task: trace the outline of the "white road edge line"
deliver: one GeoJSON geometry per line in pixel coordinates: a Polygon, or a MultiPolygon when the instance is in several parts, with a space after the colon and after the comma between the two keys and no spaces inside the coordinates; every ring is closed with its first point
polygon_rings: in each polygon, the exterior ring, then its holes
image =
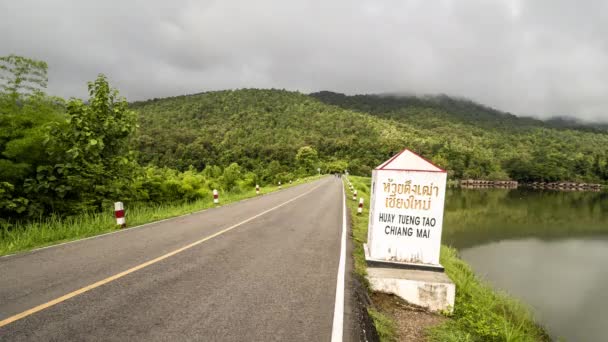
{"type": "Polygon", "coordinates": [[[342,193],[343,213],[341,243],[339,265],[337,277],[336,292],[331,341],[334,342],[339,342],[343,341],[344,298],[345,276],[346,230],[346,226],[347,222],[346,215],[347,210],[346,207],[344,187],[343,183],[341,182],[342,193]]]}
{"type": "Polygon", "coordinates": [[[0,321],[0,328],[13,322],[21,319],[72,298],[132,273],[170,257],[203,243],[238,227],[268,213],[284,206],[308,194],[320,187],[324,183],[321,183],[309,190],[291,199],[251,217],[213,234],[207,236],[190,244],[138,265],[122,272],[118,273],[94,283],[71,292],[50,301],[1,320],[0,321]]]}
{"type": "Polygon", "coordinates": [[[14,256],[27,254],[47,249],[58,247],[60,246],[98,238],[109,235],[121,233],[168,221],[181,218],[192,215],[197,214],[214,209],[216,209],[243,202],[259,198],[277,193],[281,191],[291,189],[301,185],[312,184],[317,180],[313,180],[312,182],[297,184],[285,189],[280,190],[276,190],[272,192],[263,194],[253,197],[247,198],[234,202],[227,203],[220,206],[206,208],[181,215],[146,223],[139,225],[92,236],[50,245],[5,255],[0,256],[0,259],[14,256]]]}

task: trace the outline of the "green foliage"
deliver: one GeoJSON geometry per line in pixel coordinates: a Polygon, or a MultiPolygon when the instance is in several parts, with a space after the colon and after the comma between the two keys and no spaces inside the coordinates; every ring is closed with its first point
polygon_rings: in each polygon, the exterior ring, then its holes
{"type": "MultiPolygon", "coordinates": [[[[356,215],[358,205],[358,201],[347,200],[351,197],[351,192],[347,185],[345,177],[344,190],[346,194],[346,204],[350,212],[350,219],[352,230],[353,246],[354,268],[355,274],[368,290],[371,291],[367,278],[367,264],[364,253],[363,244],[367,242],[368,220],[368,213],[365,212],[361,215],[356,215]]],[[[372,307],[368,307],[368,313],[373,321],[380,340],[381,341],[393,341],[397,340],[395,323],[391,317],[379,311],[372,307]]],[[[351,181],[355,189],[357,189],[359,198],[363,198],[365,203],[369,203],[369,188],[370,178],[363,177],[349,176],[347,179],[351,181]]]]}
{"type": "Polygon", "coordinates": [[[396,330],[394,322],[387,316],[380,312],[372,308],[368,308],[368,313],[372,319],[375,327],[378,334],[379,340],[383,342],[389,342],[396,341],[396,330]]]}
{"type": "Polygon", "coordinates": [[[313,147],[309,146],[304,146],[299,148],[296,154],[296,158],[297,164],[303,170],[305,174],[311,174],[315,172],[318,165],[318,153],[313,147]]]}
{"type": "Polygon", "coordinates": [[[241,177],[241,170],[240,166],[236,163],[232,163],[227,167],[225,168],[221,179],[222,183],[224,189],[229,190],[233,190],[237,184],[237,182],[241,177]]]}
{"type": "Polygon", "coordinates": [[[359,155],[360,163],[372,169],[380,155],[387,158],[394,148],[381,145],[381,125],[373,118],[326,105],[308,96],[299,93],[275,90],[244,89],[236,91],[222,91],[134,103],[131,107],[138,112],[141,130],[138,136],[141,164],[149,163],[184,170],[191,164],[200,170],[209,165],[228,166],[235,161],[245,170],[253,172],[260,176],[261,181],[276,182],[277,174],[292,173],[297,178],[303,174],[316,172],[316,168],[334,160],[349,160],[351,154],[359,155]],[[299,149],[309,146],[301,156],[306,158],[299,161],[296,157],[299,149]]]}
{"type": "Polygon", "coordinates": [[[215,165],[207,165],[203,171],[203,175],[208,178],[218,179],[222,174],[222,169],[219,167],[215,165]]]}
{"type": "Polygon", "coordinates": [[[330,160],[323,165],[322,168],[324,170],[328,173],[343,173],[349,168],[349,164],[347,161],[343,160],[330,160]]]}
{"type": "Polygon", "coordinates": [[[143,173],[139,174],[132,186],[136,194],[135,201],[145,201],[159,204],[166,202],[180,203],[186,201],[194,201],[210,197],[211,191],[209,181],[203,174],[191,169],[181,173],[171,169],[163,168],[162,169],[150,166],[146,168],[143,173]]]}
{"type": "Polygon", "coordinates": [[[134,171],[137,167],[133,154],[129,150],[129,139],[136,127],[135,113],[128,109],[127,101],[119,96],[117,90],[111,89],[105,76],[100,76],[88,85],[90,98],[87,104],[78,99],[71,99],[67,105],[67,116],[65,124],[55,124],[48,135],[48,152],[51,157],[51,164],[37,167],[35,178],[27,181],[25,186],[27,194],[38,198],[43,211],[74,212],[90,209],[100,210],[103,204],[121,198],[132,196],[130,183],[134,177],[134,171]]]}
{"type": "MultiPolygon", "coordinates": [[[[367,266],[362,245],[367,242],[368,220],[368,213],[364,212],[363,215],[354,215],[357,211],[358,205],[357,201],[347,200],[352,197],[351,192],[345,181],[344,184],[344,190],[347,198],[346,203],[351,213],[352,236],[354,244],[353,250],[354,260],[355,258],[354,267],[355,273],[360,276],[360,279],[367,285],[365,276],[367,275],[367,266]]],[[[350,176],[346,179],[349,179],[358,192],[358,197],[364,199],[365,203],[369,203],[370,197],[369,188],[370,178],[364,177],[350,176]]],[[[369,206],[364,205],[364,209],[369,206]]]]}
{"type": "Polygon", "coordinates": [[[290,172],[282,172],[277,174],[276,175],[274,179],[275,179],[275,183],[280,182],[282,183],[280,184],[286,184],[295,179],[294,175],[290,172]]]}
{"type": "Polygon", "coordinates": [[[252,172],[248,172],[244,174],[243,178],[239,183],[239,187],[242,189],[249,189],[253,188],[260,183],[260,180],[258,175],[252,172]]]}
{"type": "Polygon", "coordinates": [[[11,183],[5,182],[0,182],[0,211],[9,212],[14,212],[19,214],[23,212],[27,209],[28,200],[22,197],[18,197],[14,195],[14,187],[11,183]]]}
{"type": "Polygon", "coordinates": [[[27,179],[35,177],[38,168],[49,163],[50,159],[44,145],[47,136],[48,126],[62,120],[64,107],[61,99],[46,96],[42,91],[46,83],[46,63],[12,55],[0,58],[0,113],[0,183],[3,183],[0,198],[0,216],[7,217],[27,214],[36,202],[26,191],[24,185],[27,179]]]}
{"type": "Polygon", "coordinates": [[[0,100],[0,181],[4,183],[0,215],[13,218],[34,217],[42,213],[70,214],[84,210],[100,210],[115,201],[193,201],[214,188],[234,191],[260,184],[286,182],[315,172],[318,166],[325,172],[341,172],[345,169],[356,175],[368,175],[374,167],[406,146],[449,170],[450,177],[532,180],[567,180],[593,182],[608,182],[608,134],[601,130],[578,130],[554,129],[538,120],[520,118],[463,100],[441,97],[350,96],[324,92],[309,96],[296,92],[250,89],[214,92],[134,103],[131,109],[102,75],[89,85],[90,100],[86,103],[74,98],[68,102],[44,95],[47,66],[42,62],[12,55],[0,58],[2,81],[0,100]],[[136,119],[142,127],[137,131],[136,119]]]}
{"type": "Polygon", "coordinates": [[[464,100],[441,97],[350,96],[324,92],[308,96],[295,92],[276,90],[244,89],[233,91],[220,91],[134,103],[133,108],[140,113],[141,132],[138,138],[141,162],[185,170],[190,164],[200,170],[209,164],[225,167],[236,161],[244,170],[256,172],[264,181],[271,181],[282,172],[308,173],[320,166],[325,170],[344,170],[336,162],[344,161],[352,175],[369,175],[373,168],[403,148],[410,148],[448,170],[451,178],[515,179],[520,181],[561,180],[592,182],[608,182],[608,133],[601,129],[581,128],[576,130],[559,128],[535,119],[517,117],[464,100]]]}
{"type": "MultiPolygon", "coordinates": [[[[57,243],[96,235],[118,229],[111,206],[100,212],[85,212],[66,217],[54,214],[43,216],[24,222],[13,223],[0,220],[0,255],[4,255],[57,243]]],[[[149,201],[130,203],[126,204],[126,214],[128,226],[133,226],[195,212],[207,208],[214,207],[212,196],[209,191],[209,195],[190,202],[176,201],[164,201],[160,203],[154,203],[149,201]]],[[[221,194],[222,204],[228,203],[256,196],[255,187],[235,192],[225,192],[221,194]]],[[[191,176],[181,175],[174,170],[162,169],[147,169],[146,172],[162,176],[172,175],[186,179],[191,176]]],[[[268,193],[277,190],[276,186],[261,187],[262,193],[268,193]]],[[[292,184],[301,184],[316,179],[316,177],[311,177],[292,184]]],[[[0,202],[2,198],[2,183],[0,183],[0,202]]],[[[155,178],[142,176],[146,179],[155,178]]]]}
{"type": "Polygon", "coordinates": [[[47,66],[46,62],[36,60],[20,56],[12,55],[0,57],[0,92],[7,94],[16,102],[21,94],[28,94],[41,93],[46,87],[48,81],[47,76],[47,66]]]}

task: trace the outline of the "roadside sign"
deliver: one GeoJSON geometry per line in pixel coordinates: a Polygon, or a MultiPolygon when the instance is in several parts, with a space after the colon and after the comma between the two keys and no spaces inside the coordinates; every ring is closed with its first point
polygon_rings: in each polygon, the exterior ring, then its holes
{"type": "Polygon", "coordinates": [[[439,262],[447,175],[445,171],[411,151],[406,149],[391,158],[372,171],[372,178],[370,212],[368,231],[368,241],[365,247],[367,257],[371,260],[396,263],[421,264],[440,267],[439,262]]]}

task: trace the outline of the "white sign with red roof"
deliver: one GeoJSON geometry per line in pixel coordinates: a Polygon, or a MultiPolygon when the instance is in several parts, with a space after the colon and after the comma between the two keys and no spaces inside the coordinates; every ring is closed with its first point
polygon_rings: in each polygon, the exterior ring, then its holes
{"type": "Polygon", "coordinates": [[[440,267],[439,262],[447,175],[446,171],[440,168],[413,152],[406,149],[399,153],[376,168],[372,173],[372,181],[368,241],[365,247],[367,259],[372,261],[422,265],[433,267],[440,267]]]}

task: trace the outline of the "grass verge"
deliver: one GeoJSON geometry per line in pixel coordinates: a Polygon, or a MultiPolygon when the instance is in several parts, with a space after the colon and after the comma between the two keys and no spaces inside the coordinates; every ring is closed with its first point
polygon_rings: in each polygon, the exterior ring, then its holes
{"type": "Polygon", "coordinates": [[[381,341],[396,341],[396,332],[395,323],[393,319],[389,316],[383,313],[372,307],[368,309],[368,313],[372,319],[380,340],[381,341]]]}
{"type": "MultiPolygon", "coordinates": [[[[350,215],[352,230],[352,236],[354,244],[353,248],[354,268],[355,274],[365,286],[368,292],[372,292],[367,279],[367,266],[363,249],[363,245],[367,240],[368,218],[368,213],[366,209],[361,215],[357,215],[357,210],[359,198],[364,198],[364,208],[369,208],[370,178],[350,176],[348,178],[356,190],[358,196],[356,200],[352,200],[353,194],[344,181],[347,202],[347,206],[350,210],[350,215]]],[[[368,311],[381,341],[397,341],[397,336],[394,319],[387,314],[376,307],[369,307],[368,311]]]]}
{"type": "MultiPolygon", "coordinates": [[[[446,322],[429,329],[427,337],[431,341],[550,341],[546,331],[536,324],[529,308],[524,304],[510,297],[505,293],[496,291],[474,274],[470,266],[460,259],[456,250],[446,246],[441,247],[441,262],[449,276],[456,285],[456,296],[454,312],[446,322]]],[[[356,215],[358,201],[352,201],[352,193],[345,183],[345,188],[351,215],[354,245],[354,269],[356,274],[364,279],[367,274],[365,259],[362,244],[367,241],[368,215],[367,209],[362,215],[356,215]]],[[[392,317],[371,307],[369,312],[379,333],[380,341],[395,341],[397,338],[392,317]]],[[[358,197],[363,197],[366,204],[364,208],[369,208],[370,178],[350,176],[349,179],[358,193],[358,197]]],[[[363,280],[370,290],[368,282],[363,280]]]]}
{"type": "MultiPolygon", "coordinates": [[[[112,211],[98,213],[84,213],[78,216],[63,218],[54,215],[36,220],[14,225],[10,229],[6,227],[0,228],[0,256],[84,238],[119,230],[112,211]]],[[[186,203],[152,205],[140,204],[126,210],[127,224],[131,227],[183,215],[206,209],[214,206],[212,198],[186,203]]],[[[232,193],[228,192],[220,194],[221,205],[257,196],[254,188],[246,191],[232,193]]],[[[298,180],[290,184],[285,184],[282,188],[286,188],[318,179],[319,175],[298,180]]],[[[267,186],[260,189],[263,194],[278,191],[278,186],[267,186]]]]}

